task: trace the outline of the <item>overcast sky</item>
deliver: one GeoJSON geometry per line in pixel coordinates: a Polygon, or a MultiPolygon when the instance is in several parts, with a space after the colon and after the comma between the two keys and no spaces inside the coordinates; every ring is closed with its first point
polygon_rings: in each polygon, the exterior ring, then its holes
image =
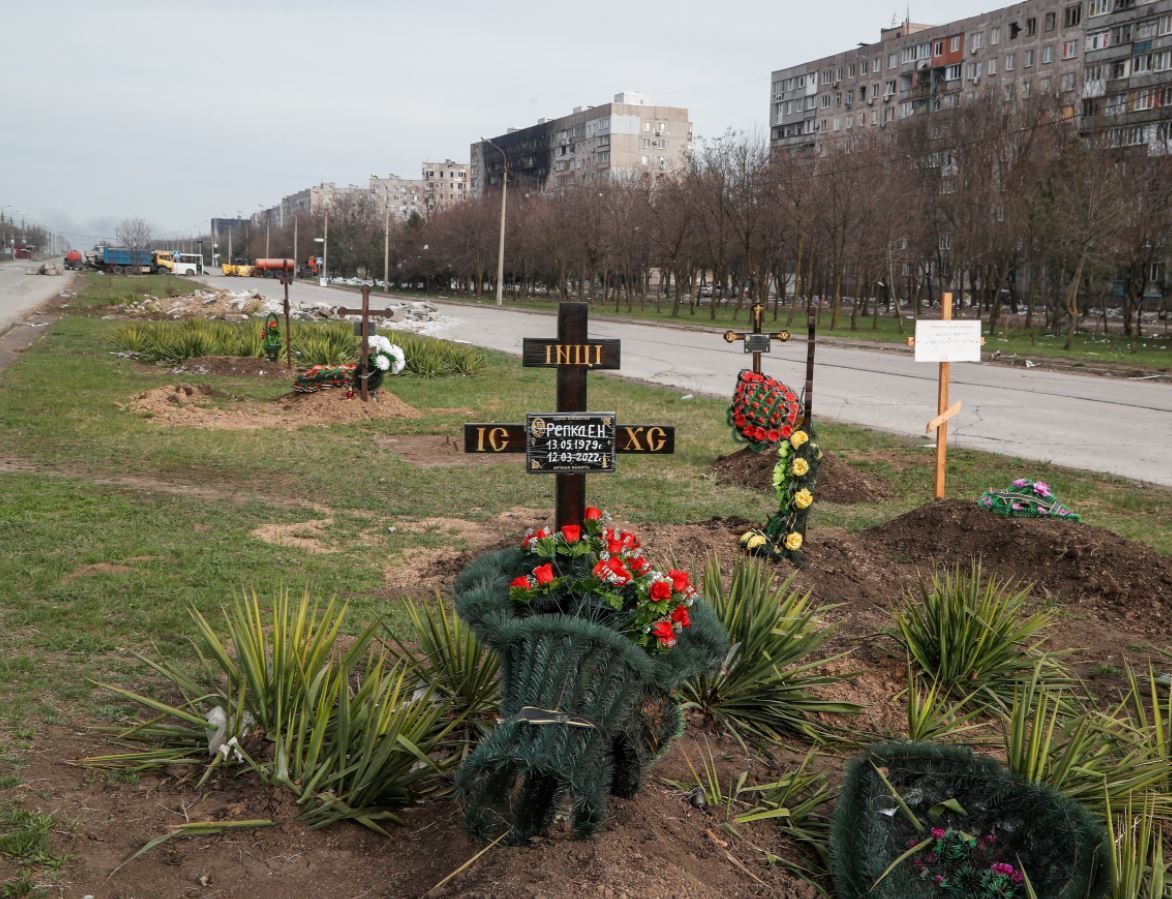
{"type": "MultiPolygon", "coordinates": [[[[609,100],[617,91],[641,91],[649,103],[688,107],[697,138],[716,136],[728,128],[765,132],[771,71],[877,39],[879,29],[904,16],[905,3],[859,0],[800,3],[793,0],[580,0],[573,2],[362,0],[245,0],[190,3],[13,0],[0,19],[0,205],[64,232],[77,246],[88,248],[127,216],[144,217],[161,237],[204,233],[212,216],[248,215],[288,194],[323,181],[365,185],[370,174],[419,177],[421,161],[467,160],[471,141],[609,100]]],[[[911,5],[912,21],[941,23],[1002,5],[998,0],[922,0],[911,5]]]]}

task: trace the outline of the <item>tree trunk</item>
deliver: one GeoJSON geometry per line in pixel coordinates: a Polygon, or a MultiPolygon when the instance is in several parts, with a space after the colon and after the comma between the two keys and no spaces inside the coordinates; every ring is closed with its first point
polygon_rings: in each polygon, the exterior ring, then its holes
{"type": "Polygon", "coordinates": [[[1073,349],[1073,339],[1077,326],[1079,317],[1078,296],[1086,257],[1084,252],[1080,257],[1066,297],[1066,309],[1068,317],[1068,326],[1064,349],[1069,350],[1073,349]]]}

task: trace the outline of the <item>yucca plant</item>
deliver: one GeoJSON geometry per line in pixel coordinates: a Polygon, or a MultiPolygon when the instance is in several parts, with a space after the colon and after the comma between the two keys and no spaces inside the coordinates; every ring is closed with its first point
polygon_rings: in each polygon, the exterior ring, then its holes
{"type": "Polygon", "coordinates": [[[1002,709],[1009,707],[1016,683],[1031,672],[1039,658],[1045,658],[1054,681],[1065,679],[1065,669],[1050,655],[1043,655],[1044,632],[1052,621],[1052,612],[1027,613],[1026,606],[1031,588],[984,575],[980,562],[974,562],[969,570],[937,571],[929,584],[921,582],[919,597],[909,595],[904,606],[894,613],[899,638],[916,667],[955,698],[970,697],[1002,709]]]}
{"type": "Polygon", "coordinates": [[[405,373],[423,377],[434,377],[475,374],[482,370],[486,363],[484,355],[478,348],[394,330],[388,334],[391,340],[402,348],[407,358],[405,373]]]}
{"type": "Polygon", "coordinates": [[[306,807],[306,818],[317,826],[347,817],[378,831],[378,821],[397,820],[391,809],[446,786],[438,778],[454,761],[443,748],[450,728],[459,722],[429,691],[415,697],[416,682],[404,665],[389,665],[385,657],[368,652],[375,625],[368,627],[346,647],[339,641],[348,608],[332,600],[322,605],[306,595],[294,603],[285,592],[277,596],[267,614],[255,593],[238,600],[225,614],[222,634],[199,611],[191,610],[204,648],[192,641],[200,666],[194,676],[171,664],[137,656],[170,683],[180,699],[172,704],[118,687],[99,685],[151,711],[151,717],[117,733],[121,739],[150,744],[144,749],[83,759],[83,764],[138,770],[175,765],[204,766],[201,782],[217,769],[234,762],[252,769],[266,782],[289,787],[306,807]]]}
{"type": "Polygon", "coordinates": [[[437,593],[434,605],[423,606],[408,600],[403,607],[411,627],[405,638],[393,632],[387,636],[391,651],[417,682],[424,684],[442,698],[452,714],[464,723],[459,732],[466,751],[491,727],[499,705],[499,664],[496,656],[479,641],[469,626],[445,604],[437,593]]]}
{"type": "Polygon", "coordinates": [[[1150,795],[1153,813],[1165,817],[1172,813],[1172,795],[1159,790],[1168,777],[1167,761],[1153,757],[1142,735],[1137,735],[1117,713],[1080,707],[1066,693],[1047,684],[1042,662],[1038,662],[1029,679],[1018,685],[1011,708],[1004,721],[1007,768],[1032,781],[1045,784],[1084,804],[1104,818],[1109,814],[1109,804],[1122,805],[1136,795],[1150,795]]]}
{"type": "Polygon", "coordinates": [[[692,805],[702,809],[719,810],[722,827],[739,837],[732,825],[736,808],[743,805],[741,798],[748,775],[745,770],[731,776],[725,784],[710,745],[705,737],[703,754],[700,759],[700,769],[696,767],[688,753],[684,751],[684,758],[692,778],[691,783],[668,780],[664,781],[667,785],[690,794],[692,805]]]}
{"type": "Polygon", "coordinates": [[[1109,798],[1104,798],[1108,809],[1107,823],[1111,849],[1111,863],[1112,899],[1172,899],[1172,866],[1164,860],[1163,835],[1159,828],[1151,798],[1147,797],[1137,806],[1131,797],[1116,813],[1109,798]]]}
{"type": "Polygon", "coordinates": [[[858,712],[857,705],[819,698],[814,691],[844,678],[817,671],[835,658],[811,658],[833,633],[817,619],[808,594],[793,589],[793,575],[775,587],[772,570],[762,559],[742,558],[736,561],[728,588],[723,584],[719,562],[713,557],[707,561],[702,592],[728,632],[733,648],[720,671],[685,682],[679,691],[687,707],[697,708],[718,722],[744,746],[747,738],[777,739],[786,732],[814,736],[826,731],[815,716],[858,712]]]}
{"type": "Polygon", "coordinates": [[[306,367],[317,365],[337,365],[355,362],[359,351],[359,342],[348,325],[336,324],[303,324],[293,328],[292,339],[292,352],[299,365],[306,367]]]}
{"type": "Polygon", "coordinates": [[[1129,665],[1127,672],[1129,688],[1116,711],[1117,716],[1133,733],[1138,744],[1146,749],[1153,760],[1164,763],[1167,775],[1162,785],[1162,791],[1172,794],[1172,687],[1159,684],[1157,670],[1150,663],[1146,676],[1139,676],[1129,665]]]}
{"type": "Polygon", "coordinates": [[[964,733],[968,733],[980,727],[981,723],[973,720],[982,710],[978,707],[968,707],[972,698],[971,694],[954,703],[949,700],[947,691],[936,681],[929,681],[914,670],[909,662],[908,669],[908,686],[906,694],[907,739],[914,742],[933,742],[964,733]]]}

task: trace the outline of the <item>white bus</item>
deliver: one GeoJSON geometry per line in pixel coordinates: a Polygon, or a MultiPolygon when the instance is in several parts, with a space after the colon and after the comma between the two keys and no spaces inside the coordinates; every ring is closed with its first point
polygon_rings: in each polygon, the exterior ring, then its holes
{"type": "Polygon", "coordinates": [[[203,257],[199,254],[188,254],[180,253],[174,255],[172,273],[175,275],[191,275],[191,276],[203,274],[203,257]]]}

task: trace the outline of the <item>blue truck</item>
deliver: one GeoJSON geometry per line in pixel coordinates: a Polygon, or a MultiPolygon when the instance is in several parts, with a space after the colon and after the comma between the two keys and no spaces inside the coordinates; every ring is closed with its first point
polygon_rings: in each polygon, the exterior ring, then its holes
{"type": "Polygon", "coordinates": [[[116,274],[133,273],[158,273],[162,267],[156,251],[145,249],[133,249],[117,247],[96,247],[91,258],[91,266],[99,271],[116,274]]]}

